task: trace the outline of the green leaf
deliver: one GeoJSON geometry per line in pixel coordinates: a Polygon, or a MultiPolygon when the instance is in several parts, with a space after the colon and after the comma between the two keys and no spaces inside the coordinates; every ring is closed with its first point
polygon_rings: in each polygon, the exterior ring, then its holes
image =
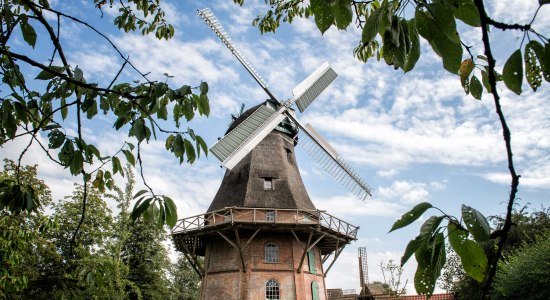
{"type": "Polygon", "coordinates": [[[201,115],[209,115],[210,111],[209,102],[207,95],[200,95],[200,96],[195,98],[196,100],[197,106],[201,115]]]}
{"type": "Polygon", "coordinates": [[[423,236],[427,239],[429,239],[432,235],[432,233],[435,233],[444,217],[442,216],[432,216],[426,220],[423,224],[420,229],[420,233],[419,235],[423,236]]]}
{"type": "Polygon", "coordinates": [[[347,0],[339,0],[332,6],[332,10],[334,17],[335,23],[338,29],[346,29],[348,25],[352,22],[353,13],[352,11],[351,2],[347,0]]]}
{"type": "MultiPolygon", "coordinates": [[[[158,209],[159,207],[157,225],[158,228],[162,228],[165,223],[166,219],[166,213],[164,203],[159,203],[158,209]]],[[[164,202],[163,200],[162,202],[164,202]]]]}
{"type": "Polygon", "coordinates": [[[542,68],[544,64],[544,57],[543,59],[544,48],[541,44],[534,40],[532,40],[525,46],[525,50],[524,61],[525,65],[526,79],[530,86],[536,92],[537,88],[541,86],[542,82],[542,68]]]}
{"type": "Polygon", "coordinates": [[[200,152],[201,148],[204,154],[205,152],[205,155],[208,155],[208,150],[207,146],[205,142],[201,137],[197,135],[196,138],[196,144],[197,152],[197,156],[200,157],[200,152]]]}
{"type": "Polygon", "coordinates": [[[137,192],[133,197],[133,199],[136,199],[142,195],[148,192],[148,190],[141,190],[137,192]]]}
{"type": "Polygon", "coordinates": [[[395,230],[406,226],[410,224],[420,217],[426,210],[432,207],[431,203],[424,202],[417,205],[412,209],[408,212],[404,214],[401,218],[396,221],[389,232],[391,232],[395,230]]]}
{"type": "Polygon", "coordinates": [[[470,232],[474,237],[476,241],[480,242],[487,241],[489,238],[491,229],[489,224],[486,218],[477,210],[471,207],[462,204],[462,217],[467,227],[470,232]]]}
{"type": "Polygon", "coordinates": [[[427,9],[417,7],[415,16],[418,33],[425,38],[430,44],[435,53],[439,55],[442,59],[444,68],[448,71],[454,74],[458,73],[461,64],[462,56],[462,46],[456,30],[456,23],[453,13],[447,5],[438,2],[426,5],[427,9]]]}
{"type": "Polygon", "coordinates": [[[469,84],[468,79],[473,70],[475,66],[475,65],[472,59],[465,59],[464,62],[463,60],[459,69],[459,74],[461,82],[461,83],[467,94],[469,93],[469,84]]]}
{"type": "Polygon", "coordinates": [[[323,34],[328,30],[333,23],[335,19],[330,5],[326,1],[322,0],[310,0],[310,7],[314,15],[315,22],[318,28],[321,32],[323,34]]]}
{"type": "Polygon", "coordinates": [[[426,242],[426,240],[424,236],[420,235],[414,239],[410,241],[407,245],[404,253],[401,259],[401,267],[403,267],[408,260],[417,250],[422,244],[426,242]]]}
{"type": "Polygon", "coordinates": [[[165,142],[165,146],[166,150],[170,150],[173,146],[174,139],[174,135],[169,135],[166,140],[165,142]]]}
{"type": "Polygon", "coordinates": [[[152,198],[148,198],[143,201],[137,201],[130,215],[131,220],[134,222],[141,217],[144,212],[148,209],[153,199],[152,198]]]}
{"type": "Polygon", "coordinates": [[[476,76],[472,76],[469,84],[470,90],[471,93],[473,97],[479,100],[481,100],[482,95],[482,91],[483,89],[481,83],[476,76]]]}
{"type": "Polygon", "coordinates": [[[187,162],[192,164],[195,161],[196,157],[194,148],[192,144],[188,139],[184,139],[185,153],[186,151],[187,157],[187,162]]]}
{"type": "Polygon", "coordinates": [[[202,95],[206,95],[208,92],[208,88],[209,90],[208,84],[205,82],[201,82],[201,83],[199,87],[201,96],[202,95]]]}
{"type": "Polygon", "coordinates": [[[176,157],[180,158],[180,164],[183,160],[183,157],[185,150],[183,139],[181,135],[179,134],[177,134],[174,139],[173,145],[172,150],[173,148],[173,152],[176,157]]]}
{"type": "MultiPolygon", "coordinates": [[[[54,73],[47,71],[49,70],[42,70],[36,77],[35,79],[42,80],[49,80],[54,78],[58,75],[52,74],[54,73]]],[[[49,66],[48,69],[54,71],[58,73],[62,73],[66,69],[65,67],[57,66],[49,66]]]]}
{"type": "Polygon", "coordinates": [[[31,46],[34,48],[36,43],[37,35],[33,27],[25,20],[20,23],[20,26],[24,40],[31,46]]]}
{"type": "Polygon", "coordinates": [[[475,27],[480,27],[481,25],[480,18],[478,10],[476,6],[472,0],[467,0],[465,1],[459,1],[458,6],[455,12],[455,17],[468,25],[475,27]]]}
{"type": "Polygon", "coordinates": [[[172,199],[166,196],[164,196],[164,205],[166,213],[166,224],[172,228],[174,227],[177,221],[177,209],[175,204],[172,199]]]}
{"type": "Polygon", "coordinates": [[[75,151],[70,166],[70,170],[71,174],[76,175],[80,173],[82,171],[83,167],[83,159],[82,152],[80,151],[75,151]]]}
{"type": "Polygon", "coordinates": [[[130,132],[137,138],[138,142],[139,142],[143,141],[146,137],[146,127],[144,123],[144,119],[142,118],[138,118],[140,119],[136,119],[132,125],[130,132]]]}
{"type": "Polygon", "coordinates": [[[62,132],[56,129],[53,129],[48,135],[49,140],[49,144],[48,145],[50,149],[56,149],[60,147],[63,143],[65,140],[65,134],[62,132]]]}
{"type": "Polygon", "coordinates": [[[378,32],[381,18],[380,16],[383,10],[383,8],[378,8],[372,12],[366,20],[366,22],[364,25],[362,32],[362,42],[365,43],[370,43],[375,37],[378,32]]]}
{"type": "Polygon", "coordinates": [[[65,120],[67,118],[68,112],[68,107],[64,105],[66,105],[66,99],[64,98],[62,98],[60,104],[62,108],[61,109],[61,115],[63,120],[65,120]]]}
{"type": "Polygon", "coordinates": [[[93,187],[98,188],[103,185],[104,171],[100,169],[97,173],[96,176],[96,177],[92,183],[93,187]]]}
{"type": "Polygon", "coordinates": [[[522,50],[518,49],[509,57],[504,66],[503,71],[502,77],[504,82],[509,89],[515,93],[519,95],[521,94],[522,90],[521,88],[523,75],[523,68],[521,51],[522,50]]]}
{"type": "Polygon", "coordinates": [[[73,79],[80,82],[85,82],[83,75],[83,73],[81,69],[77,66],[74,70],[73,79]]]}
{"type": "Polygon", "coordinates": [[[403,67],[403,70],[405,73],[413,69],[420,56],[420,45],[418,32],[416,26],[414,19],[408,21],[409,32],[410,45],[410,49],[406,57],[406,61],[403,67]]]}
{"type": "Polygon", "coordinates": [[[74,146],[71,140],[67,139],[65,142],[58,155],[58,157],[60,161],[63,166],[69,166],[73,158],[74,152],[74,146]]]}
{"type": "Polygon", "coordinates": [[[121,172],[120,173],[123,177],[124,175],[121,163],[119,158],[115,156],[115,157],[112,158],[112,166],[113,174],[116,174],[117,172],[121,172]]]}
{"type": "Polygon", "coordinates": [[[168,113],[167,109],[167,105],[161,105],[158,109],[157,113],[157,117],[160,119],[167,120],[168,113]]]}
{"type": "Polygon", "coordinates": [[[454,222],[449,222],[448,229],[448,236],[451,246],[460,258],[464,269],[467,274],[478,282],[482,282],[484,279],[488,261],[482,247],[474,241],[468,239],[468,233],[465,229],[459,228],[454,222]]]}
{"type": "Polygon", "coordinates": [[[191,94],[192,91],[190,86],[188,85],[183,85],[182,87],[178,89],[178,92],[182,95],[180,96],[185,96],[189,94],[191,94]]]}
{"type": "Polygon", "coordinates": [[[122,150],[122,151],[126,158],[128,163],[132,164],[131,165],[135,166],[135,159],[131,151],[127,150],[122,150]]]}
{"type": "Polygon", "coordinates": [[[418,264],[414,279],[415,288],[418,293],[432,295],[435,287],[436,280],[440,276],[442,268],[446,261],[444,237],[442,233],[438,233],[434,237],[429,239],[420,246],[414,254],[418,264]]]}

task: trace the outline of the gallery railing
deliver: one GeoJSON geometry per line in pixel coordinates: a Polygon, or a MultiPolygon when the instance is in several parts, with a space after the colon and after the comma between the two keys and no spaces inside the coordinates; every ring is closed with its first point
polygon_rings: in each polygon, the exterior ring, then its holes
{"type": "Polygon", "coordinates": [[[357,233],[359,227],[352,225],[323,211],[315,210],[281,209],[255,208],[249,208],[231,207],[178,220],[175,226],[172,230],[172,234],[187,233],[198,231],[225,224],[245,223],[254,224],[299,224],[317,226],[356,239],[357,233]]]}

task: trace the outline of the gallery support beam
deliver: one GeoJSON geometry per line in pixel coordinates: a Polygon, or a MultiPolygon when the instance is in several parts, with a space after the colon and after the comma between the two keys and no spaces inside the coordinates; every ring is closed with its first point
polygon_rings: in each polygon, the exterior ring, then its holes
{"type": "Polygon", "coordinates": [[[216,232],[224,239],[233,247],[238,251],[240,258],[242,266],[242,271],[245,272],[246,272],[245,261],[244,263],[244,258],[241,247],[240,248],[240,243],[237,229],[235,229],[236,239],[237,239],[237,243],[234,242],[221,232],[219,231],[216,232]]]}

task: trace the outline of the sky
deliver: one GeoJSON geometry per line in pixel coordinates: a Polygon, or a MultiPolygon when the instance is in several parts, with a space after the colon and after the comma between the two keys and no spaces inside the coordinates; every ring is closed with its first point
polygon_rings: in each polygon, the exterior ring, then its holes
{"type": "MultiPolygon", "coordinates": [[[[242,8],[229,1],[161,1],[167,18],[176,30],[174,38],[167,42],[135,33],[125,34],[111,25],[117,8],[105,8],[103,14],[91,6],[92,1],[69,1],[55,0],[52,6],[80,18],[101,29],[133,63],[151,79],[165,81],[164,73],[174,76],[167,81],[173,88],[186,84],[197,86],[202,81],[208,81],[211,116],[193,120],[189,125],[211,145],[223,134],[241,102],[249,108],[268,98],[264,92],[196,14],[196,9],[210,7],[240,50],[269,84],[271,92],[279,99],[289,99],[293,88],[326,60],[339,76],[298,119],[312,125],[358,172],[372,187],[373,197],[364,202],[358,200],[335,181],[302,150],[296,151],[298,164],[307,190],[316,207],[359,227],[358,240],[348,245],[326,277],[326,288],[359,289],[357,247],[367,247],[370,281],[383,281],[379,263],[398,262],[408,242],[416,236],[423,221],[436,211],[431,211],[408,227],[388,234],[392,224],[402,214],[420,202],[428,201],[448,214],[459,216],[462,203],[474,207],[487,216],[504,214],[510,183],[502,134],[492,99],[484,92],[481,102],[464,93],[458,78],[443,70],[441,61],[425,41],[421,42],[422,55],[414,70],[406,74],[372,58],[365,64],[352,57],[353,49],[360,38],[360,31],[352,25],[344,32],[333,27],[321,35],[312,19],[283,24],[276,32],[262,35],[251,24],[256,15],[266,9],[263,1],[247,1],[242,8]]],[[[522,96],[517,96],[499,84],[502,106],[510,128],[516,169],[521,176],[517,203],[534,209],[548,206],[550,187],[550,89],[547,81],[535,94],[524,81],[522,96]]],[[[205,213],[219,186],[224,172],[215,157],[201,158],[194,165],[182,164],[164,148],[164,139],[144,145],[144,173],[153,190],[169,195],[177,204],[179,218],[205,213]]],[[[69,61],[83,70],[87,81],[108,84],[123,62],[103,39],[86,29],[63,19],[61,35],[69,61]]],[[[63,199],[80,180],[47,159],[39,148],[31,147],[23,163],[39,165],[39,175],[51,188],[54,199],[63,199]]],[[[85,137],[106,154],[115,152],[127,136],[112,129],[113,117],[101,115],[96,121],[85,123],[85,137]]],[[[486,1],[489,15],[502,22],[528,23],[539,4],[536,0],[486,1]]],[[[494,30],[490,32],[499,70],[507,58],[522,42],[522,33],[494,30]]],[[[12,45],[46,61],[51,52],[45,35],[39,35],[38,46],[34,52],[20,39],[15,39],[12,45]]],[[[472,46],[473,54],[481,54],[481,31],[459,25],[465,43],[472,46]]],[[[0,158],[16,159],[26,141],[21,139],[5,144],[0,150],[0,158]]],[[[550,13],[548,4],[540,10],[533,27],[546,36],[550,33],[550,19],[541,17],[550,13]]],[[[413,280],[416,264],[412,258],[404,267],[403,281],[407,281],[407,293],[414,294],[413,280]]],[[[139,79],[127,67],[122,74],[121,80],[139,79]]],[[[66,124],[69,133],[77,131],[70,119],[66,124]]],[[[30,78],[37,72],[24,69],[30,78]]],[[[121,186],[126,179],[117,178],[121,186]]]]}

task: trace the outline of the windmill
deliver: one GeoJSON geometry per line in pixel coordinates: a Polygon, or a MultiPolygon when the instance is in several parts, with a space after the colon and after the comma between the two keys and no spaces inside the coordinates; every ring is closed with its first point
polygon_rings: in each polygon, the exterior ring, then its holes
{"type": "Polygon", "coordinates": [[[331,174],[341,183],[362,200],[371,194],[367,185],[324,139],[309,125],[302,125],[296,118],[292,105],[296,104],[300,111],[304,111],[337,76],[328,64],[324,64],[293,90],[293,97],[283,102],[277,100],[264,81],[251,65],[235,47],[227,34],[209,9],[197,11],[200,15],[237,58],[268,95],[270,99],[244,111],[242,107],[233,119],[224,137],[211,147],[211,152],[227,168],[219,187],[206,213],[178,220],[171,233],[177,250],[182,252],[201,279],[200,299],[216,300],[239,299],[327,299],[325,277],[346,246],[356,239],[359,228],[315,207],[309,196],[301,178],[294,151],[298,138],[302,147],[331,174]]]}
{"type": "Polygon", "coordinates": [[[273,105],[262,105],[245,119],[236,126],[210,148],[210,152],[227,168],[231,170],[236,165],[274,129],[283,121],[287,119],[300,129],[300,134],[298,138],[302,141],[298,144],[332,176],[349,191],[362,200],[372,195],[370,189],[363,179],[343,159],[328,142],[317,133],[310,124],[303,124],[298,120],[292,107],[295,103],[301,113],[305,111],[308,107],[332,82],[337,76],[336,72],[326,62],[322,65],[292,90],[293,97],[283,101],[279,101],[268,88],[267,84],[252,65],[235,46],[228,34],[210,9],[197,10],[199,15],[245,68],[266,93],[273,105]]]}

